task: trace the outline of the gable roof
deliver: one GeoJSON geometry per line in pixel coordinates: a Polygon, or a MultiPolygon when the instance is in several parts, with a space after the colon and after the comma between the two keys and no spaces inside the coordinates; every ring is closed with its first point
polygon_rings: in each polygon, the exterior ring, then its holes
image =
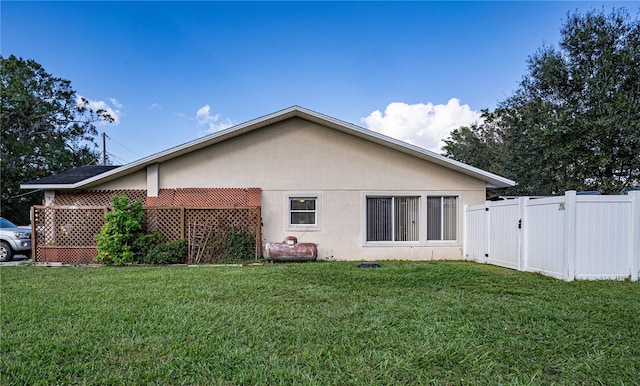
{"type": "Polygon", "coordinates": [[[29,182],[21,185],[23,189],[31,188],[57,190],[86,189],[144,169],[150,165],[166,161],[241,135],[278,122],[293,118],[301,118],[378,144],[413,156],[478,179],[486,182],[487,189],[514,186],[516,182],[500,176],[451,159],[436,153],[378,133],[299,106],[293,106],[286,109],[213,133],[209,135],[174,147],[120,167],[105,171],[101,174],[90,176],[84,179],[75,181],[50,182],[43,179],[29,182]]]}

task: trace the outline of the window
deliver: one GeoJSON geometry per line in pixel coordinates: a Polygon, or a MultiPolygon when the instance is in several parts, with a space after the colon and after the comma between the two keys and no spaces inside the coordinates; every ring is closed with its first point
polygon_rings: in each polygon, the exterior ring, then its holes
{"type": "Polygon", "coordinates": [[[317,197],[289,197],[289,224],[292,226],[317,226],[317,197]]]}
{"type": "Polygon", "coordinates": [[[367,197],[366,204],[366,241],[419,241],[419,197],[367,197]]]}
{"type": "Polygon", "coordinates": [[[427,199],[427,240],[432,241],[443,240],[448,241],[457,239],[457,197],[453,196],[429,196],[427,199]]]}

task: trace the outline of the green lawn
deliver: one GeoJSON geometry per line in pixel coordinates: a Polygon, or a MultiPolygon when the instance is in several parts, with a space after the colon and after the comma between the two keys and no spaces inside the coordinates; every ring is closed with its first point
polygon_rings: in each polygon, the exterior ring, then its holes
{"type": "Polygon", "coordinates": [[[68,268],[0,267],[2,337],[1,335],[0,380],[1,385],[72,384],[343,384],[636,384],[640,379],[640,282],[563,282],[543,276],[465,262],[414,263],[408,262],[384,262],[382,268],[357,269],[355,263],[326,262],[242,267],[187,267],[68,268]]]}

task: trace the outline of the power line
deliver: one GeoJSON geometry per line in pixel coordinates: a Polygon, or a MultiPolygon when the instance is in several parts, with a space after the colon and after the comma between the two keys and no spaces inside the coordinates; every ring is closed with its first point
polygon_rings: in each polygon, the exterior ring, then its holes
{"type": "Polygon", "coordinates": [[[34,190],[21,194],[9,197],[10,199],[22,197],[28,195],[42,191],[44,189],[37,189],[35,190],[34,190]]]}
{"type": "Polygon", "coordinates": [[[106,138],[107,138],[116,143],[133,154],[141,158],[142,158],[142,156],[136,152],[132,150],[126,146],[114,139],[108,135],[105,134],[106,138]]]}
{"type": "Polygon", "coordinates": [[[110,152],[106,152],[107,155],[109,155],[110,159],[117,161],[122,165],[127,164],[130,162],[125,159],[120,157],[110,152]]]}

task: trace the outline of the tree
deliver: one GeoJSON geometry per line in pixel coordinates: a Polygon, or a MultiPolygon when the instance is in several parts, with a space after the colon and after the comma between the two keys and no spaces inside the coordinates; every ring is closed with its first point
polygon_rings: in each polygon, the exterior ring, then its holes
{"type": "Polygon", "coordinates": [[[55,77],[45,71],[41,65],[32,60],[23,60],[12,55],[7,58],[0,56],[0,95],[1,102],[0,117],[1,133],[0,152],[1,194],[0,208],[3,216],[9,218],[14,222],[25,224],[29,222],[29,207],[42,203],[43,193],[27,194],[19,189],[20,184],[37,178],[54,174],[78,166],[94,164],[99,160],[94,137],[97,133],[94,123],[99,120],[112,121],[113,119],[103,110],[92,110],[85,99],[78,97],[72,87],[70,81],[55,77]]]}
{"type": "Polygon", "coordinates": [[[504,147],[502,144],[502,129],[498,115],[494,112],[483,110],[481,117],[481,122],[474,123],[467,127],[463,126],[453,131],[448,139],[444,139],[445,145],[445,150],[448,156],[457,160],[477,167],[486,170],[490,170],[497,174],[503,175],[507,172],[504,169],[504,147]]]}
{"type": "Polygon", "coordinates": [[[559,49],[545,46],[528,58],[528,70],[515,93],[500,103],[498,108],[475,127],[456,129],[446,143],[445,154],[456,159],[462,159],[476,166],[486,163],[487,158],[495,160],[487,169],[518,181],[518,185],[509,192],[520,194],[553,194],[572,189],[583,190],[598,190],[608,193],[615,193],[640,183],[640,20],[632,20],[623,8],[607,15],[600,11],[568,15],[562,28],[559,49]],[[490,131],[497,134],[487,138],[483,133],[490,131]]]}

